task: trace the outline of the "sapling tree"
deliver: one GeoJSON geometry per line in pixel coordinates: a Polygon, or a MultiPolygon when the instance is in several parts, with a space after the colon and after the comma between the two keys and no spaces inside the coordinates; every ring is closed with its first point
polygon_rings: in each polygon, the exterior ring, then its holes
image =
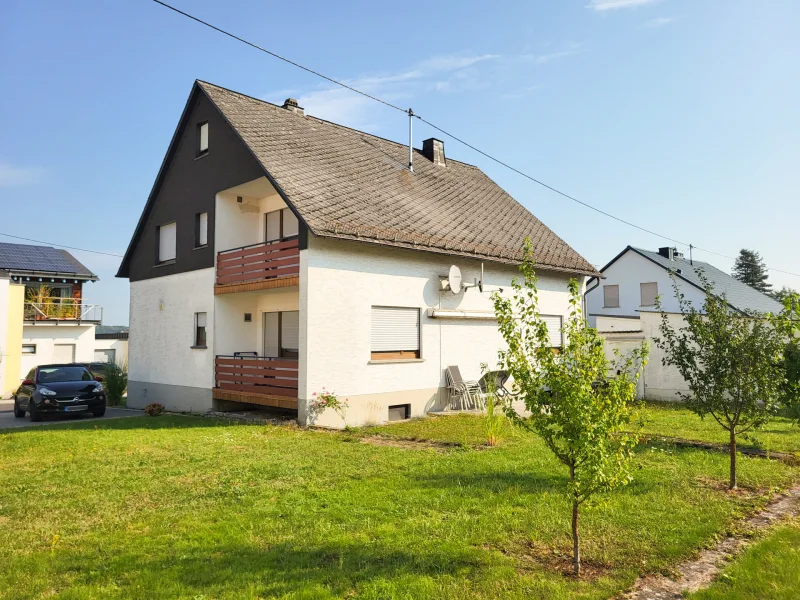
{"type": "Polygon", "coordinates": [[[633,414],[639,372],[647,357],[646,343],[625,357],[617,352],[613,362],[606,357],[603,338],[583,320],[580,284],[574,279],[569,282],[570,312],[562,328],[564,343],[559,351],[553,350],[547,326],[540,313],[536,276],[530,243],[526,240],[524,261],[520,268],[524,282],[514,281],[512,298],[494,294],[493,301],[499,328],[508,348],[499,352],[499,365],[513,376],[519,399],[524,401],[526,414],[519,414],[509,400],[505,404],[505,412],[512,422],[539,435],[549,449],[568,470],[569,480],[567,491],[572,511],[573,571],[577,577],[581,568],[579,524],[579,508],[599,493],[627,484],[631,479],[630,461],[637,437],[622,432],[628,428],[633,414]]]}
{"type": "Polygon", "coordinates": [[[785,384],[780,395],[780,403],[782,411],[800,426],[800,295],[796,292],[789,292],[782,299],[783,309],[779,314],[772,317],[773,322],[784,337],[784,345],[783,357],[780,364],[785,380],[785,384]]]}
{"type": "MultiPolygon", "coordinates": [[[[674,323],[666,312],[661,312],[660,337],[654,341],[664,353],[662,364],[675,366],[685,381],[689,391],[678,394],[688,408],[702,418],[710,416],[729,434],[730,468],[729,489],[735,489],[737,485],[737,435],[762,427],[776,408],[786,378],[780,365],[784,348],[784,337],[771,316],[739,311],[730,307],[725,297],[715,295],[709,281],[700,273],[705,293],[705,300],[702,308],[695,307],[681,292],[674,277],[673,286],[682,318],[680,323],[674,323]]],[[[661,311],[660,298],[656,304],[661,311]]]]}

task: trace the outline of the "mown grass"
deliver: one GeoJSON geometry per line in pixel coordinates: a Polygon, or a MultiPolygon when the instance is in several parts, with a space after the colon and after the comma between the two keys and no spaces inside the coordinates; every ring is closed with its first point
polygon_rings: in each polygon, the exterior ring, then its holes
{"type": "MultiPolygon", "coordinates": [[[[728,443],[728,434],[710,415],[702,419],[684,407],[678,404],[673,405],[665,403],[648,403],[642,411],[645,423],[643,433],[676,437],[707,442],[728,443]]],[[[745,434],[738,438],[737,442],[740,447],[758,448],[771,451],[800,454],[800,428],[788,418],[775,416],[762,428],[745,434]]]]}
{"type": "Polygon", "coordinates": [[[690,596],[694,600],[796,600],[800,595],[800,523],[794,522],[777,528],[762,540],[756,543],[724,570],[712,586],[690,596]]]}
{"type": "Polygon", "coordinates": [[[569,554],[569,513],[565,498],[566,472],[536,437],[512,429],[496,449],[474,449],[484,434],[482,418],[458,417],[413,421],[355,433],[324,433],[289,427],[231,424],[210,419],[168,416],[156,418],[143,417],[0,431],[0,597],[7,598],[350,598],[383,599],[606,598],[628,587],[639,574],[666,569],[735,525],[736,521],[766,501],[770,490],[796,482],[800,471],[779,462],[742,458],[740,480],[747,493],[725,493],[726,456],[699,450],[677,450],[661,443],[638,448],[634,483],[583,514],[584,556],[589,577],[579,582],[558,572],[569,554]],[[463,442],[464,448],[414,449],[360,443],[360,437],[378,432],[383,435],[463,442]]]}

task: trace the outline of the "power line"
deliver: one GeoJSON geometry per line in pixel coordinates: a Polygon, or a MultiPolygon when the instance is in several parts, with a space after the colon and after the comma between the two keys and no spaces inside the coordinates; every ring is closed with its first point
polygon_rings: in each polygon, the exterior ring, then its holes
{"type": "MultiPolygon", "coordinates": [[[[394,104],[360,90],[298,63],[227,31],[166,3],[161,0],[152,0],[158,4],[192,20],[280,60],[330,82],[420,120],[436,130],[489,159],[533,182],[561,196],[609,218],[654,236],[688,247],[690,244],[633,223],[587,203],[540,180],[483,151],[459,137],[441,128],[408,109],[404,109],[394,104]]],[[[732,260],[736,258],[694,246],[692,248],[732,260]]],[[[773,268],[766,267],[770,270],[794,276],[800,277],[800,274],[773,268]]]]}
{"type": "Polygon", "coordinates": [[[69,246],[61,244],[33,239],[14,235],[0,232],[0,236],[8,237],[47,245],[79,251],[123,258],[123,256],[118,254],[87,249],[69,246]]]}
{"type": "Polygon", "coordinates": [[[153,0],[154,2],[225,35],[243,43],[269,55],[342,87],[385,105],[401,112],[408,114],[407,110],[350,86],[344,83],[298,63],[269,50],[209,23],[166,3],[159,0],[153,0]]]}

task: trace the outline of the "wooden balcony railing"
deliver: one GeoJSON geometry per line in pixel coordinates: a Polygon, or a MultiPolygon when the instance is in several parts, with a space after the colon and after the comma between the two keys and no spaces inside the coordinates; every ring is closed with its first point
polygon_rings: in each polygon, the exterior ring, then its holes
{"type": "Polygon", "coordinates": [[[297,239],[278,242],[262,243],[219,252],[217,258],[216,285],[244,283],[299,275],[299,247],[297,239]]]}
{"type": "Polygon", "coordinates": [[[215,363],[215,385],[217,389],[254,395],[265,396],[279,396],[296,399],[298,394],[298,364],[296,359],[283,359],[263,357],[216,356],[215,363]]]}

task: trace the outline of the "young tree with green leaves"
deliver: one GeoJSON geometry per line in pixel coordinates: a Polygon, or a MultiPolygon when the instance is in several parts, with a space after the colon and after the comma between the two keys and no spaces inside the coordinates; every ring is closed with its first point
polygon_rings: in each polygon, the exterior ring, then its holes
{"type": "Polygon", "coordinates": [[[792,291],[786,294],[782,300],[783,309],[779,315],[773,316],[773,322],[784,337],[785,346],[780,364],[785,381],[780,398],[780,403],[782,411],[800,425],[800,294],[792,291]]]}
{"type": "MultiPolygon", "coordinates": [[[[705,291],[705,302],[700,310],[683,296],[673,276],[673,287],[680,306],[683,322],[680,326],[671,322],[668,314],[661,312],[660,337],[654,341],[664,353],[663,364],[675,366],[689,387],[689,393],[679,393],[687,407],[702,418],[710,415],[729,434],[730,468],[729,489],[737,488],[737,435],[762,427],[777,407],[784,378],[780,363],[784,347],[784,338],[770,316],[737,311],[729,306],[725,298],[715,295],[708,280],[700,273],[705,291]]],[[[661,311],[660,298],[656,304],[661,311]]]]}
{"type": "Polygon", "coordinates": [[[584,321],[579,282],[570,280],[570,313],[563,326],[564,343],[559,353],[552,349],[546,322],[540,316],[536,277],[530,243],[526,240],[524,261],[520,268],[524,282],[513,281],[513,296],[508,299],[495,292],[493,302],[499,328],[508,348],[499,352],[499,366],[511,374],[529,416],[520,415],[509,402],[505,402],[505,412],[512,422],[541,436],[547,446],[569,470],[568,494],[572,509],[573,569],[576,576],[580,574],[579,509],[596,494],[627,484],[631,479],[630,461],[637,438],[624,433],[632,419],[640,367],[646,362],[647,347],[645,343],[628,357],[617,354],[613,365],[606,357],[603,338],[584,321]]]}
{"type": "Polygon", "coordinates": [[[753,250],[741,249],[739,255],[735,261],[732,273],[733,277],[765,294],[770,294],[772,285],[768,283],[768,270],[762,258],[759,253],[753,250]]]}
{"type": "Polygon", "coordinates": [[[796,289],[790,288],[784,285],[780,290],[774,291],[770,294],[773,298],[782,304],[784,304],[787,298],[791,299],[792,295],[796,296],[800,294],[796,289]]]}

